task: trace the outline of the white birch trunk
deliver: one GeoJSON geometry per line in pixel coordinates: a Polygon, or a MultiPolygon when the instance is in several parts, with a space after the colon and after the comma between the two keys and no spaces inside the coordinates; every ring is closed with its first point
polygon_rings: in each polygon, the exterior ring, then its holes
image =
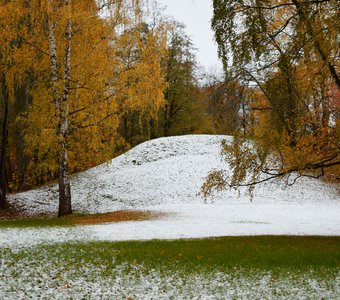
{"type": "Polygon", "coordinates": [[[68,106],[68,102],[70,90],[70,80],[71,64],[70,60],[71,56],[71,23],[70,19],[67,23],[65,31],[66,45],[65,51],[64,80],[62,96],[60,94],[58,86],[58,74],[57,51],[55,36],[55,25],[51,20],[49,26],[49,38],[51,65],[51,74],[52,88],[56,114],[58,122],[57,134],[58,138],[58,152],[59,156],[58,158],[59,180],[59,206],[58,217],[72,213],[71,202],[71,194],[69,177],[68,172],[68,151],[67,147],[68,125],[68,119],[69,115],[68,106]]]}

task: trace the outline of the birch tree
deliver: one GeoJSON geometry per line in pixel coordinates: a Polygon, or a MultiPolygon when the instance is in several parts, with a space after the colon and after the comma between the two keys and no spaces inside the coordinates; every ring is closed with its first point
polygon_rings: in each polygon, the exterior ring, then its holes
{"type": "Polygon", "coordinates": [[[331,91],[335,85],[339,90],[339,2],[334,0],[301,1],[237,0],[230,1],[222,0],[213,0],[214,14],[212,25],[219,48],[219,54],[224,66],[225,73],[243,84],[256,85],[267,103],[266,117],[261,119],[266,123],[261,132],[255,130],[254,142],[251,147],[243,135],[236,135],[233,144],[223,143],[223,151],[233,170],[232,174],[228,176],[222,172],[212,172],[203,188],[204,193],[208,193],[215,188],[248,186],[251,190],[256,184],[276,178],[286,178],[293,175],[294,183],[298,177],[305,176],[319,178],[329,172],[337,177],[340,151],[336,129],[329,118],[334,112],[330,104],[332,100],[331,91]]]}
{"type": "MultiPolygon", "coordinates": [[[[119,64],[115,65],[115,51],[110,42],[114,45],[116,30],[109,26],[119,26],[119,18],[124,19],[124,9],[131,9],[135,11],[135,17],[139,15],[139,3],[118,1],[102,3],[106,11],[114,10],[112,22],[99,19],[99,12],[92,1],[88,1],[87,5],[93,9],[89,9],[75,0],[62,1],[61,6],[53,6],[49,7],[48,21],[50,65],[52,93],[57,126],[58,156],[59,198],[59,216],[72,213],[69,173],[68,143],[70,132],[84,129],[95,126],[119,115],[116,101],[118,96],[117,89],[122,79],[118,76],[118,83],[112,85],[115,81],[115,71],[119,70],[119,64]],[[79,31],[91,30],[90,35],[77,40],[78,54],[83,44],[92,44],[90,51],[97,53],[92,58],[98,66],[89,71],[90,78],[86,78],[86,84],[78,77],[84,69],[80,68],[73,73],[72,66],[78,60],[74,56],[73,46],[77,29],[79,31]],[[97,114],[92,106],[92,109],[77,108],[71,112],[70,105],[71,88],[78,90],[81,88],[94,90],[92,97],[97,110],[106,106],[106,114],[102,115],[98,110],[97,114]],[[82,115],[74,118],[70,122],[70,114],[77,115],[82,115]],[[90,25],[85,22],[91,22],[91,18],[95,20],[90,25]],[[91,74],[94,70],[98,73],[96,75],[91,74]],[[84,22],[84,17],[90,18],[84,22]],[[106,61],[103,55],[108,56],[106,61]],[[86,40],[86,38],[95,40],[86,40]]],[[[135,107],[146,107],[150,110],[160,104],[158,97],[161,86],[156,87],[153,94],[144,95],[143,89],[147,83],[152,82],[147,80],[152,71],[147,69],[138,69],[146,72],[142,81],[136,81],[132,84],[128,82],[131,87],[127,95],[129,102],[128,106],[135,107]],[[152,99],[155,95],[158,102],[154,104],[152,99]],[[134,89],[136,90],[136,94],[130,92],[134,89]]],[[[153,57],[148,53],[146,59],[153,57]]],[[[152,65],[150,60],[147,66],[152,65]]],[[[145,90],[150,91],[149,86],[145,90]]],[[[77,63],[83,65],[82,61],[77,63]]]]}
{"type": "MultiPolygon", "coordinates": [[[[58,60],[55,33],[56,21],[54,20],[52,15],[48,15],[49,45],[51,76],[51,83],[56,116],[57,120],[58,153],[59,154],[58,161],[59,187],[59,206],[58,217],[72,213],[71,200],[71,191],[69,178],[68,165],[67,139],[69,127],[69,109],[68,104],[70,89],[71,57],[71,39],[72,23],[70,18],[71,14],[71,0],[65,0],[63,4],[66,8],[67,14],[65,28],[65,50],[64,48],[63,79],[62,84],[59,88],[59,71],[58,69],[60,64],[58,60]]],[[[57,9],[51,6],[50,11],[52,12],[57,9]]]]}

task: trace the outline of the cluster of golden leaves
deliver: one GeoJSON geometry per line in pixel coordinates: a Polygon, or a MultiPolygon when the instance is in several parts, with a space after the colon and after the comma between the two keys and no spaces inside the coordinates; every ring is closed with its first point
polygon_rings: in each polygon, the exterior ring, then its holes
{"type": "MultiPolygon", "coordinates": [[[[57,48],[58,73],[59,77],[57,87],[61,93],[64,86],[63,78],[66,41],[65,32],[66,22],[72,22],[71,53],[71,77],[70,96],[68,101],[69,123],[68,143],[71,172],[80,171],[112,158],[124,141],[117,133],[120,114],[126,111],[139,111],[154,117],[164,103],[163,93],[166,84],[161,64],[162,59],[166,56],[166,29],[163,23],[157,24],[145,33],[142,30],[144,19],[140,1],[106,1],[102,11],[98,11],[98,4],[93,0],[72,0],[68,6],[62,1],[34,0],[30,1],[20,0],[0,2],[0,71],[6,76],[6,82],[14,106],[16,86],[27,86],[30,102],[26,110],[16,115],[10,128],[20,128],[24,136],[25,156],[27,161],[26,172],[28,186],[36,185],[56,177],[57,171],[57,123],[52,95],[50,75],[50,53],[47,29],[47,17],[55,23],[55,36],[57,48]]],[[[15,162],[17,144],[14,135],[10,136],[10,160],[15,162]]],[[[13,182],[12,189],[16,188],[13,182]]]]}

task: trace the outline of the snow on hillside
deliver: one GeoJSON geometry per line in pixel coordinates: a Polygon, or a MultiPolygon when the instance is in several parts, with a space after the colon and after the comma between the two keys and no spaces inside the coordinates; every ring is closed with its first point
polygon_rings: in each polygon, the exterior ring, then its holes
{"type": "MultiPolygon", "coordinates": [[[[73,210],[84,212],[106,212],[125,209],[146,209],[170,213],[168,217],[158,220],[139,222],[127,222],[66,229],[41,229],[37,237],[32,229],[30,235],[34,241],[55,240],[54,235],[59,235],[59,240],[78,239],[89,239],[120,240],[160,238],[183,238],[230,235],[275,234],[340,235],[340,215],[339,194],[335,186],[311,179],[306,178],[299,180],[293,187],[287,187],[281,182],[273,182],[257,187],[252,204],[249,197],[237,195],[236,191],[226,191],[215,195],[204,204],[204,200],[197,194],[209,171],[215,168],[228,170],[227,164],[220,159],[220,140],[231,137],[202,135],[189,135],[176,137],[162,138],[143,143],[109,162],[72,177],[73,210]]],[[[10,196],[10,201],[31,213],[57,213],[58,193],[56,184],[39,189],[10,196]]],[[[0,231],[0,244],[24,244],[26,239],[21,235],[30,232],[29,230],[8,229],[0,231]],[[4,241],[5,237],[10,235],[9,240],[4,241]]]]}

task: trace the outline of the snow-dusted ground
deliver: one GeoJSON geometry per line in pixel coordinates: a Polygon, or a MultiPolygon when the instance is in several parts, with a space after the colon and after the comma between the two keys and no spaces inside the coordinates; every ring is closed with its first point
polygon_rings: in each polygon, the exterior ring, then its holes
{"type": "Polygon", "coordinates": [[[171,299],[186,299],[205,300],[228,299],[283,299],[287,300],[296,299],[339,299],[340,293],[340,277],[335,278],[328,274],[321,279],[315,271],[309,270],[292,274],[288,272],[281,274],[275,274],[271,271],[261,270],[246,270],[239,268],[230,272],[223,272],[216,270],[210,270],[203,273],[192,272],[188,274],[180,270],[169,272],[151,269],[146,272],[143,265],[130,265],[126,263],[115,266],[111,271],[110,275],[102,276],[108,271],[104,266],[79,264],[75,270],[59,263],[59,266],[50,256],[40,257],[43,261],[32,263],[31,258],[26,256],[18,262],[10,258],[3,265],[3,274],[0,274],[0,299],[12,300],[25,299],[123,299],[160,299],[164,300],[171,299]]]}
{"type": "MultiPolygon", "coordinates": [[[[151,210],[169,213],[166,217],[157,220],[138,222],[128,222],[71,228],[25,229],[0,229],[0,246],[10,247],[31,245],[47,242],[59,242],[71,240],[122,240],[190,238],[235,235],[340,235],[340,217],[339,190],[333,185],[306,178],[299,180],[293,187],[287,187],[283,182],[271,182],[257,188],[252,203],[247,195],[238,197],[236,191],[227,191],[216,194],[205,203],[198,193],[203,182],[209,171],[215,168],[228,170],[227,164],[220,159],[220,141],[227,136],[191,135],[178,137],[163,138],[144,143],[107,163],[73,177],[72,182],[73,207],[76,211],[89,212],[106,212],[125,209],[151,210]]],[[[30,213],[53,213],[57,211],[57,186],[49,186],[44,188],[10,196],[10,201],[17,204],[30,213]]]]}

